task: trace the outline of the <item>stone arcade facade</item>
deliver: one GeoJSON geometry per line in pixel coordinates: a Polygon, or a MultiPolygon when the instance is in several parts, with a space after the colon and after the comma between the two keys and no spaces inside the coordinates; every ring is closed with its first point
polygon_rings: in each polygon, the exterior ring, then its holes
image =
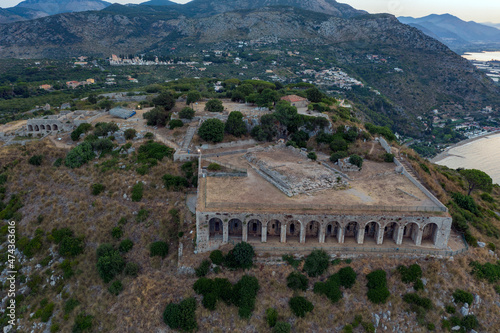
{"type": "Polygon", "coordinates": [[[293,242],[298,243],[317,244],[323,246],[343,244],[350,238],[357,244],[363,244],[369,238],[373,239],[374,244],[380,245],[390,242],[396,247],[405,244],[416,246],[421,246],[423,241],[431,242],[434,248],[443,249],[447,246],[452,220],[450,216],[425,216],[425,214],[408,216],[400,215],[351,215],[321,215],[303,214],[235,213],[197,212],[197,248],[199,252],[211,251],[226,243],[234,241],[269,242],[273,239],[282,243],[293,242]]]}
{"type": "Polygon", "coordinates": [[[26,130],[27,134],[33,134],[33,135],[50,133],[53,132],[57,132],[64,129],[64,125],[60,120],[56,119],[29,119],[27,123],[26,130]]]}

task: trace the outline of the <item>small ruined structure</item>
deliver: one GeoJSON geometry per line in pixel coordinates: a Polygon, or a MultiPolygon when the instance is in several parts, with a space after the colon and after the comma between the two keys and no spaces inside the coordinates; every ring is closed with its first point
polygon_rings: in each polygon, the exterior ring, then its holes
{"type": "Polygon", "coordinates": [[[249,151],[221,152],[216,161],[232,167],[247,170],[236,175],[214,177],[203,169],[209,162],[202,159],[199,177],[196,213],[197,252],[211,251],[228,242],[247,241],[256,245],[266,243],[282,246],[288,243],[295,247],[303,246],[323,248],[373,243],[373,247],[391,244],[394,249],[402,247],[436,249],[446,249],[450,233],[452,220],[445,206],[416,180],[395,159],[395,164],[366,161],[361,171],[343,172],[327,161],[320,162],[310,160],[299,150],[281,145],[268,148],[253,148],[249,151]]]}
{"type": "Polygon", "coordinates": [[[95,117],[103,114],[96,111],[88,111],[82,110],[71,112],[65,111],[61,111],[61,113],[57,115],[52,115],[40,117],[41,118],[28,119],[24,132],[19,134],[37,136],[64,131],[73,131],[79,124],[89,122],[95,117]]]}
{"type": "Polygon", "coordinates": [[[291,105],[296,107],[299,108],[303,108],[308,106],[309,102],[307,99],[296,95],[288,95],[281,98],[281,100],[284,100],[290,102],[291,105]]]}

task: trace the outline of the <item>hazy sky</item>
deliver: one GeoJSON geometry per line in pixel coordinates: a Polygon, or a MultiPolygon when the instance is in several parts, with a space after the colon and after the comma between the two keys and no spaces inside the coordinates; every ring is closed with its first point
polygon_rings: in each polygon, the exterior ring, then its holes
{"type": "MultiPolygon", "coordinates": [[[[494,0],[417,0],[337,0],[340,2],[347,3],[358,9],[362,9],[372,13],[377,13],[381,12],[393,14],[397,16],[408,16],[419,17],[431,14],[440,14],[449,13],[465,20],[473,20],[477,22],[489,22],[500,23],[500,0],[494,0]]],[[[0,7],[4,8],[14,6],[20,2],[20,0],[0,0],[0,7]]],[[[127,3],[139,3],[147,1],[145,0],[107,0],[111,2],[124,4],[127,3]]],[[[172,0],[179,3],[185,3],[189,0],[172,0]]]]}

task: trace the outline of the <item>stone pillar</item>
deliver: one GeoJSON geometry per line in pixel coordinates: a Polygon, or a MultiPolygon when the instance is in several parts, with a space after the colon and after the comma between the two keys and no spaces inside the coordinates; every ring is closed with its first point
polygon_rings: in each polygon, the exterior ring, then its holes
{"type": "Polygon", "coordinates": [[[302,222],[300,221],[299,220],[300,228],[300,243],[305,243],[306,237],[306,228],[302,222]]]}
{"type": "Polygon", "coordinates": [[[223,243],[228,243],[228,221],[223,221],[223,243]]]}
{"type": "Polygon", "coordinates": [[[363,228],[359,227],[356,239],[357,244],[363,244],[364,242],[364,236],[365,230],[363,226],[363,228]]]}
{"type": "Polygon", "coordinates": [[[319,233],[319,243],[325,243],[326,226],[322,224],[320,224],[319,233]]]}
{"type": "Polygon", "coordinates": [[[261,226],[262,224],[261,233],[261,242],[263,243],[267,242],[267,224],[263,224],[262,222],[261,226]]]}
{"type": "Polygon", "coordinates": [[[423,230],[419,228],[418,227],[417,235],[416,233],[415,245],[417,246],[421,246],[421,243],[423,234],[423,230]]]}
{"type": "Polygon", "coordinates": [[[383,244],[384,236],[384,228],[381,228],[378,224],[377,229],[377,231],[375,237],[377,246],[383,244]]]}
{"type": "Polygon", "coordinates": [[[285,224],[281,224],[281,231],[280,238],[281,238],[280,240],[282,243],[286,243],[286,239],[287,225],[285,224]]]}
{"type": "Polygon", "coordinates": [[[344,228],[343,228],[340,226],[339,226],[337,235],[337,239],[339,244],[343,244],[344,242],[344,236],[345,236],[344,232],[344,228]]]}
{"type": "Polygon", "coordinates": [[[393,238],[397,246],[398,245],[402,245],[403,238],[404,234],[404,226],[400,225],[397,225],[396,231],[395,229],[393,233],[393,238]]]}
{"type": "Polygon", "coordinates": [[[242,240],[243,242],[247,242],[248,240],[248,224],[247,222],[243,222],[242,225],[242,240]]]}

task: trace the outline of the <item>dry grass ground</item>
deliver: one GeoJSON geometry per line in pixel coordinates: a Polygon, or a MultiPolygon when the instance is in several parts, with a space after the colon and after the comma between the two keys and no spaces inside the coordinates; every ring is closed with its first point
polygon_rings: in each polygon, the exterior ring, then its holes
{"type": "MultiPolygon", "coordinates": [[[[67,150],[56,148],[48,139],[23,147],[11,146],[0,149],[0,166],[16,165],[8,171],[7,195],[22,192],[23,207],[20,211],[23,216],[17,227],[20,235],[33,237],[38,227],[48,234],[54,228],[68,227],[85,237],[85,252],[76,257],[75,276],[51,287],[44,279],[44,286],[38,294],[29,294],[22,303],[24,310],[20,314],[23,331],[31,331],[32,324],[40,319],[28,319],[44,297],[56,304],[52,321],[60,324],[60,332],[70,332],[76,315],[83,311],[94,316],[93,332],[165,332],[170,330],[162,321],[162,314],[167,303],[195,295],[192,286],[197,277],[178,274],[178,265],[196,267],[208,254],[193,254],[194,216],[185,208],[185,194],[181,192],[169,192],[162,188],[161,177],[166,173],[180,175],[179,165],[169,160],[162,161],[145,176],[136,174],[133,156],[119,161],[133,167],[129,170],[122,169],[103,172],[92,162],[78,169],[58,168],[52,166],[54,161],[65,156],[67,150]],[[126,261],[139,262],[141,269],[137,278],[120,276],[125,290],[118,296],[111,295],[97,273],[95,249],[103,242],[119,243],[111,237],[111,230],[122,217],[127,218],[122,239],[129,238],[135,243],[133,249],[125,255],[126,261]],[[150,258],[148,248],[151,241],[166,240],[171,247],[166,259],[150,258]],[[144,198],[138,203],[123,198],[124,193],[130,198],[132,187],[138,180],[145,183],[144,198]],[[74,297],[81,303],[68,317],[64,316],[64,297],[74,297]],[[183,231],[184,255],[179,263],[177,259],[177,231],[183,231]],[[179,230],[175,227],[168,211],[173,208],[179,208],[182,224],[179,230]],[[152,213],[146,222],[136,223],[134,213],[143,208],[152,213]],[[42,166],[36,167],[27,163],[29,156],[42,153],[45,157],[42,166]],[[90,186],[94,183],[103,183],[106,191],[97,197],[90,194],[90,186]],[[40,224],[36,220],[41,214],[44,218],[40,224]]],[[[426,289],[421,294],[432,299],[436,308],[427,313],[426,321],[435,323],[439,333],[445,305],[451,303],[453,291],[458,288],[478,294],[482,300],[480,305],[473,304],[472,309],[479,319],[481,326],[478,332],[498,332],[500,328],[500,308],[495,302],[500,301],[491,284],[476,280],[470,273],[469,261],[492,262],[496,259],[485,249],[471,249],[465,256],[457,257],[453,260],[424,258],[366,257],[355,258],[350,265],[358,274],[357,282],[352,289],[344,291],[344,298],[335,305],[327,299],[312,292],[313,283],[323,280],[346,265],[330,266],[327,273],[318,278],[310,279],[309,290],[298,293],[306,296],[316,308],[304,318],[294,317],[287,302],[294,294],[286,285],[286,278],[293,268],[282,262],[267,264],[258,261],[248,272],[223,270],[220,274],[210,273],[208,277],[224,277],[235,283],[246,273],[257,277],[261,288],[258,293],[255,311],[250,321],[239,319],[236,307],[219,303],[213,313],[201,307],[199,295],[196,315],[200,332],[271,332],[265,322],[265,310],[269,307],[277,307],[281,320],[291,323],[293,332],[339,332],[344,325],[353,321],[355,315],[362,314],[365,321],[373,322],[373,313],[391,312],[390,320],[380,320],[388,333],[398,329],[403,332],[428,332],[416,323],[416,316],[402,300],[402,294],[413,291],[411,285],[403,284],[396,269],[399,264],[408,265],[417,262],[422,266],[423,276],[427,281],[426,289]],[[366,274],[381,267],[388,273],[388,284],[391,295],[385,305],[372,305],[366,297],[366,274]]],[[[33,267],[48,255],[50,246],[57,254],[57,246],[44,240],[42,249],[27,266],[33,267]]],[[[41,276],[48,269],[58,276],[63,274],[55,262],[52,267],[39,269],[41,276]]],[[[45,328],[36,328],[34,333],[43,332],[45,328]]],[[[231,246],[223,248],[226,253],[231,246]]],[[[498,189],[493,195],[498,198],[498,189]]],[[[99,165],[104,161],[96,160],[99,165]]]]}

